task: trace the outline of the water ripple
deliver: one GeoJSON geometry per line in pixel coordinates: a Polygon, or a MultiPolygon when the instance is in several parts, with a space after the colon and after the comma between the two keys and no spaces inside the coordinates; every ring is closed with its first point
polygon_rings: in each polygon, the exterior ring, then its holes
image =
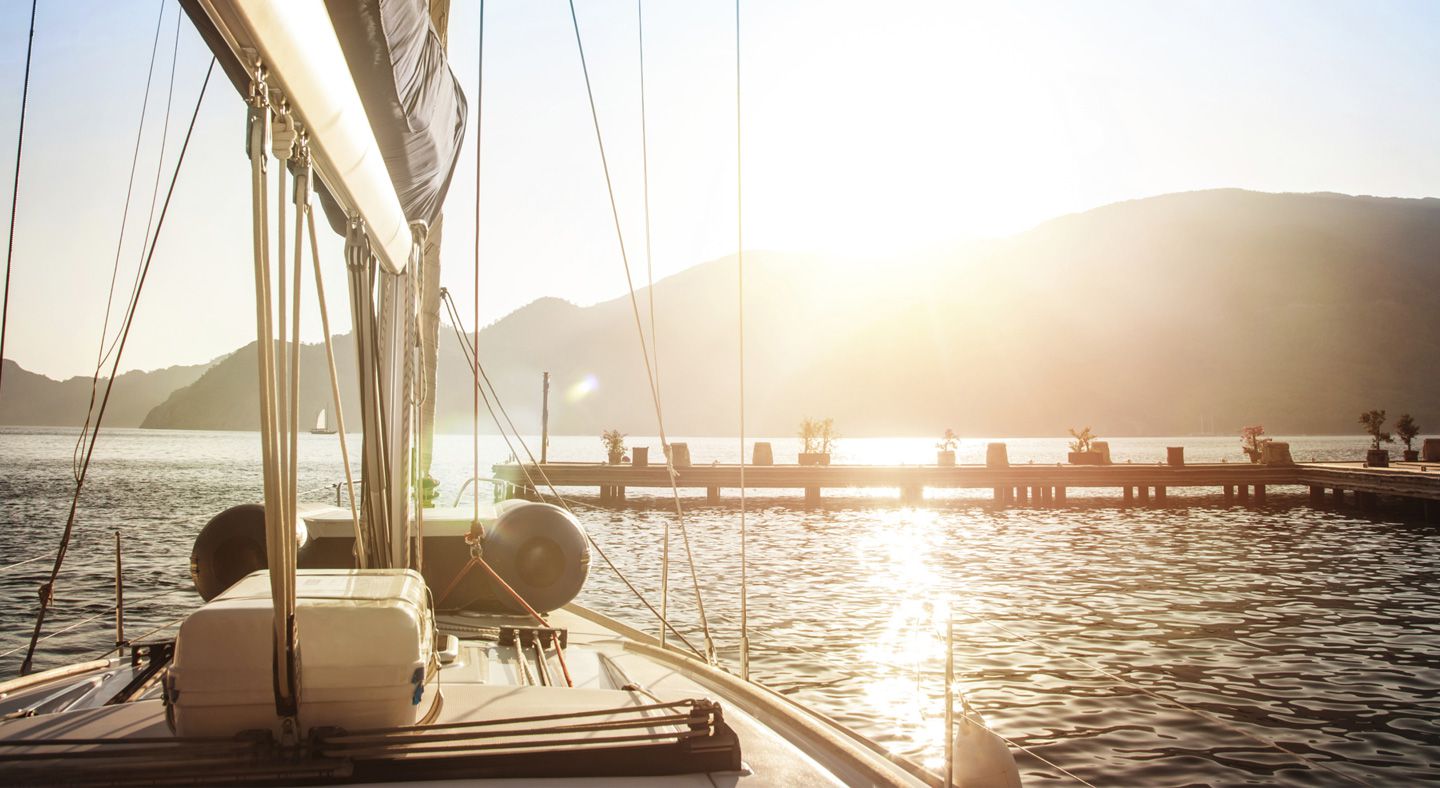
{"type": "MultiPolygon", "coordinates": [[[[1125,509],[1102,497],[1073,494],[1066,509],[993,511],[973,494],[939,495],[922,507],[901,507],[885,492],[826,499],[824,509],[800,511],[795,498],[763,497],[751,500],[749,612],[755,677],[929,765],[943,758],[944,624],[954,617],[958,685],[991,726],[1019,745],[1097,785],[1414,784],[1440,775],[1440,554],[1433,549],[1437,529],[1388,516],[1309,508],[1303,495],[1281,489],[1261,508],[1226,507],[1212,494],[1174,490],[1167,508],[1125,509]]],[[[246,434],[119,431],[102,438],[48,633],[110,608],[115,529],[126,535],[127,625],[132,633],[165,623],[196,603],[187,589],[186,559],[195,530],[215,511],[258,497],[258,438],[246,434]]],[[[69,498],[71,433],[13,429],[0,432],[0,565],[52,552],[69,498]]],[[[734,665],[738,639],[738,557],[735,510],[690,500],[689,522],[699,578],[722,658],[734,665]]],[[[622,510],[585,513],[587,527],[650,599],[658,598],[660,533],[670,514],[643,497],[622,510]]],[[[0,653],[24,644],[32,622],[36,584],[49,570],[48,558],[0,575],[0,653]]],[[[650,615],[598,563],[581,600],[653,631],[650,615]]],[[[46,642],[39,663],[51,665],[109,649],[113,624],[103,618],[46,642]]],[[[341,477],[333,439],[305,435],[300,488],[323,487],[341,477]]],[[[437,475],[451,491],[468,474],[469,440],[443,435],[437,446],[437,475]]],[[[672,568],[671,608],[686,633],[699,630],[684,563],[672,568]]],[[[1292,441],[1297,456],[1351,456],[1354,441],[1292,441]]],[[[1029,785],[1064,784],[1069,780],[1032,757],[1020,758],[1029,785]]],[[[590,438],[553,440],[552,456],[581,458],[599,453],[590,438]]],[[[1166,440],[1112,442],[1143,462],[1161,458],[1166,440]]],[[[1011,457],[1030,449],[1039,462],[1064,449],[1056,442],[1016,442],[1011,457]]],[[[691,441],[698,460],[727,459],[728,443],[691,441]]],[[[485,443],[487,463],[505,456],[497,439],[485,443]]],[[[889,442],[875,456],[902,456],[905,442],[889,442]]],[[[18,670],[18,655],[0,660],[0,678],[18,670]]],[[[1234,451],[1229,439],[1191,453],[1234,451]]]]}

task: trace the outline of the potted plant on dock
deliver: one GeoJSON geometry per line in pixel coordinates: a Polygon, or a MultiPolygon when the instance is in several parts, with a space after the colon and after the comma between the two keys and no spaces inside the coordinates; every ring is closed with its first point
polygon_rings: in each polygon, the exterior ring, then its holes
{"type": "Polygon", "coordinates": [[[1087,426],[1079,431],[1070,427],[1069,432],[1073,439],[1069,444],[1068,463],[1075,465],[1099,465],[1103,463],[1103,455],[1099,452],[1092,450],[1092,444],[1097,436],[1092,432],[1091,427],[1087,426]]]}
{"type": "Polygon", "coordinates": [[[837,436],[834,430],[832,417],[821,420],[806,418],[802,421],[799,436],[802,440],[802,449],[798,458],[798,465],[817,465],[828,466],[830,462],[830,454],[837,436]]]}
{"type": "Polygon", "coordinates": [[[956,449],[959,443],[958,437],[951,428],[946,428],[941,441],[936,444],[937,452],[937,466],[952,467],[956,465],[956,449]]]}
{"type": "Polygon", "coordinates": [[[1271,439],[1262,437],[1265,431],[1263,425],[1253,425],[1242,428],[1240,435],[1242,443],[1242,449],[1252,463],[1260,464],[1263,454],[1264,445],[1270,443],[1271,439]]]}
{"type": "Polygon", "coordinates": [[[623,463],[625,448],[624,441],[625,435],[614,429],[602,432],[601,439],[607,453],[609,464],[616,465],[623,463]]]}
{"type": "Polygon", "coordinates": [[[1407,413],[1399,417],[1395,428],[1396,436],[1405,446],[1403,458],[1407,462],[1415,462],[1419,460],[1419,451],[1413,448],[1413,442],[1420,432],[1419,427],[1411,415],[1407,413]]]}
{"type": "Polygon", "coordinates": [[[1371,410],[1360,415],[1359,420],[1372,440],[1372,446],[1367,452],[1366,467],[1388,467],[1389,461],[1389,455],[1388,450],[1381,448],[1381,444],[1390,442],[1392,438],[1391,434],[1382,430],[1386,419],[1386,410],[1371,410]]]}

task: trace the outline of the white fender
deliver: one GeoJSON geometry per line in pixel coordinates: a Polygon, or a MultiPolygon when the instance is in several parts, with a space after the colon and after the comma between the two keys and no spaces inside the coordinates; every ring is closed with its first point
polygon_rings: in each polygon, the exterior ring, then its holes
{"type": "Polygon", "coordinates": [[[951,778],[956,788],[1020,788],[1021,783],[1019,772],[1009,747],[1001,738],[987,728],[978,713],[968,709],[960,718],[954,742],[954,759],[951,778]]]}

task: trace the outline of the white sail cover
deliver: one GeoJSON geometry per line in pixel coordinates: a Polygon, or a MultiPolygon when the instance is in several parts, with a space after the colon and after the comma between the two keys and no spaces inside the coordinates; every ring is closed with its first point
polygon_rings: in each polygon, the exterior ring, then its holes
{"type": "Polygon", "coordinates": [[[241,91],[248,91],[250,70],[256,56],[268,67],[267,82],[286,97],[309,135],[314,165],[334,199],[347,214],[363,218],[373,251],[385,269],[395,274],[405,270],[413,242],[410,228],[323,0],[185,0],[194,22],[241,91]]]}

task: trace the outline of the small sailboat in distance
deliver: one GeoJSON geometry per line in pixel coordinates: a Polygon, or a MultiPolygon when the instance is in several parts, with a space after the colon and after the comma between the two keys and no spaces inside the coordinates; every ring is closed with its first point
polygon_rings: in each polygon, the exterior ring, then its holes
{"type": "Polygon", "coordinates": [[[336,428],[330,425],[328,421],[328,413],[327,409],[322,407],[318,414],[316,422],[310,434],[325,435],[336,434],[336,428]]]}

